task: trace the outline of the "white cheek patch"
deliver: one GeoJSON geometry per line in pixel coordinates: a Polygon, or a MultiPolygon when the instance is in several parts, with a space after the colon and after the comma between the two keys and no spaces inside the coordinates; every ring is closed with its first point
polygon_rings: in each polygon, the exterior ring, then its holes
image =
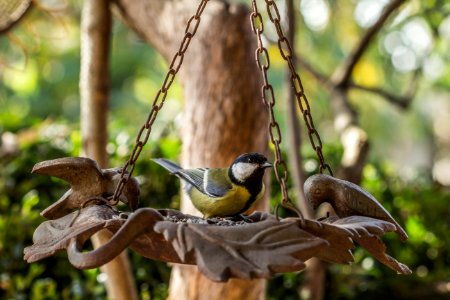
{"type": "Polygon", "coordinates": [[[254,172],[258,167],[257,165],[248,163],[240,162],[232,166],[232,171],[234,176],[238,181],[243,182],[254,173],[254,172]]]}

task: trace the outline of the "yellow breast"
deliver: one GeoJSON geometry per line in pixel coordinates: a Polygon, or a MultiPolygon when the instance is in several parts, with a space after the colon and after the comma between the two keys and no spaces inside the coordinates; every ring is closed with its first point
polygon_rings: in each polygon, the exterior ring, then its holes
{"type": "MultiPolygon", "coordinates": [[[[190,191],[190,195],[191,200],[194,205],[204,216],[206,218],[217,216],[231,216],[236,214],[242,211],[251,196],[247,189],[241,186],[233,185],[232,189],[223,197],[217,198],[212,198],[202,193],[194,188],[190,191]]],[[[264,184],[261,191],[256,198],[255,201],[261,198],[264,193],[264,184]]]]}

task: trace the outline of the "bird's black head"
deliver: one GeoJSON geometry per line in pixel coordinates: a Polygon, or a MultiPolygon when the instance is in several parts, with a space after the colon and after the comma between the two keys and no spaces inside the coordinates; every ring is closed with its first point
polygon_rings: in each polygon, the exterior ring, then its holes
{"type": "Polygon", "coordinates": [[[229,172],[230,179],[236,184],[242,185],[257,184],[262,184],[262,178],[264,174],[264,170],[269,167],[272,167],[272,164],[268,162],[267,158],[261,154],[257,153],[245,153],[236,158],[230,167],[229,172]]]}

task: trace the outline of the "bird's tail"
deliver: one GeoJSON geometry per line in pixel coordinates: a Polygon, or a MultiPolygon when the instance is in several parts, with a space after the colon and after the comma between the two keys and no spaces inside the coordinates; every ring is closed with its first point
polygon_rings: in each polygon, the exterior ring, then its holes
{"type": "Polygon", "coordinates": [[[170,173],[175,174],[181,169],[182,169],[180,166],[173,162],[169,160],[162,158],[154,158],[156,159],[151,159],[169,171],[170,173]]]}

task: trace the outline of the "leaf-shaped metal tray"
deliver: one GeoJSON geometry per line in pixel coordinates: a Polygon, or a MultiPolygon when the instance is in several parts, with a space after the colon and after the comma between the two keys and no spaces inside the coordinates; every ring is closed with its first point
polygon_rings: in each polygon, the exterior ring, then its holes
{"type": "MultiPolygon", "coordinates": [[[[314,175],[305,187],[306,194],[314,205],[324,201],[330,201],[345,214],[341,218],[333,217],[319,221],[290,218],[279,220],[274,216],[267,213],[257,212],[247,217],[250,222],[216,218],[207,220],[172,210],[161,210],[142,208],[130,213],[121,213],[106,204],[106,197],[112,195],[120,179],[120,169],[101,169],[96,162],[87,158],[69,157],[42,162],[35,165],[32,172],[59,177],[71,184],[71,188],[57,201],[41,214],[50,220],[43,222],[36,230],[33,237],[34,244],[24,250],[27,262],[34,262],[52,255],[57,251],[66,249],[71,263],[76,267],[82,269],[98,267],[110,261],[128,247],[148,258],[175,263],[194,264],[209,278],[216,281],[225,281],[231,278],[268,278],[276,273],[298,271],[305,268],[304,262],[313,256],[334,263],[353,263],[352,249],[355,241],[365,248],[381,262],[401,274],[411,274],[410,269],[385,253],[386,247],[378,237],[389,231],[399,231],[399,226],[387,212],[376,213],[384,208],[369,194],[346,182],[323,175],[314,175]],[[96,232],[105,229],[115,234],[109,242],[92,251],[83,251],[84,243],[96,232]],[[357,211],[352,205],[355,201],[363,204],[356,207],[363,212],[371,214],[364,216],[345,215],[350,211],[357,211]]],[[[138,206],[139,186],[135,178],[130,178],[120,199],[133,210],[138,206]]]]}
{"type": "Polygon", "coordinates": [[[44,221],[36,230],[33,238],[34,244],[24,250],[27,262],[34,262],[54,254],[56,251],[66,249],[70,261],[75,267],[83,269],[101,266],[120,254],[125,248],[129,247],[145,257],[173,263],[196,264],[201,272],[214,281],[226,281],[230,278],[268,278],[277,273],[303,270],[305,266],[304,261],[314,256],[333,263],[349,263],[354,260],[351,251],[354,247],[353,240],[365,247],[381,262],[401,274],[411,274],[409,268],[386,254],[384,245],[378,237],[386,232],[395,231],[395,225],[385,221],[356,216],[340,219],[334,218],[321,221],[306,220],[302,223],[299,219],[292,218],[277,220],[273,215],[257,212],[249,216],[253,223],[227,221],[211,224],[200,218],[183,214],[174,210],[157,210],[149,208],[141,208],[130,214],[122,214],[107,205],[92,205],[55,220],[44,221]],[[108,229],[115,234],[109,242],[92,251],[82,252],[85,241],[93,234],[102,229],[108,229]]]}

